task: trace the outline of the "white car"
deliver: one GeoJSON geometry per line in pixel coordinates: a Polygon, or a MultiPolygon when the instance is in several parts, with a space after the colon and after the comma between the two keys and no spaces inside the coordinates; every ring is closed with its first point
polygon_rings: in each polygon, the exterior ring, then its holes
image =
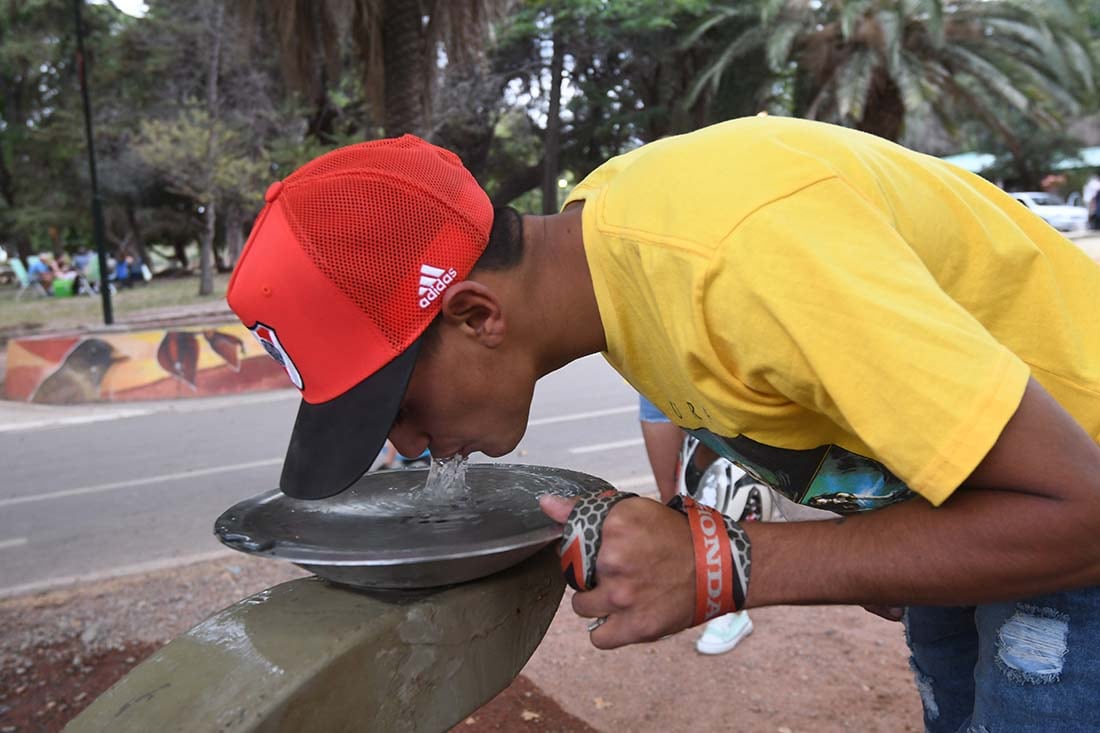
{"type": "Polygon", "coordinates": [[[1059,196],[1044,192],[1014,192],[1010,194],[1018,201],[1060,231],[1067,232],[1085,229],[1087,225],[1088,211],[1085,207],[1067,205],[1059,196]]]}

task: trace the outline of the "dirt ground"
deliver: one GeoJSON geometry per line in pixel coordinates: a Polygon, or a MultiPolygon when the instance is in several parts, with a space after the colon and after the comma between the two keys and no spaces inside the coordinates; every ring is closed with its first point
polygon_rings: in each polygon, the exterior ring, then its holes
{"type": "Polygon", "coordinates": [[[601,731],[746,731],[754,733],[896,733],[924,730],[919,700],[910,671],[901,626],[852,607],[779,607],[750,611],[755,631],[730,653],[718,656],[701,656],[693,649],[699,630],[689,630],[658,642],[605,652],[590,647],[583,622],[571,613],[568,593],[547,635],[523,672],[567,711],[601,731]]]}
{"type": "MultiPolygon", "coordinates": [[[[589,645],[583,622],[571,613],[568,593],[545,639],[517,680],[487,705],[467,717],[454,731],[514,731],[588,733],[592,731],[737,731],[768,733],[855,731],[921,731],[919,702],[910,676],[900,627],[853,608],[777,608],[752,611],[756,631],[730,654],[708,658],[694,652],[694,630],[651,644],[602,653],[589,645]]],[[[111,684],[158,647],[217,610],[257,591],[303,574],[291,566],[242,556],[0,602],[0,733],[56,732],[111,684]]]]}
{"type": "MultiPolygon", "coordinates": [[[[87,655],[85,644],[76,636],[34,648],[25,661],[0,668],[0,727],[4,733],[57,733],[96,698],[135,666],[155,651],[158,645],[149,643],[132,644],[87,655]]],[[[522,674],[504,691],[454,729],[455,733],[511,732],[521,729],[546,733],[597,733],[595,729],[565,711],[522,674]]]]}

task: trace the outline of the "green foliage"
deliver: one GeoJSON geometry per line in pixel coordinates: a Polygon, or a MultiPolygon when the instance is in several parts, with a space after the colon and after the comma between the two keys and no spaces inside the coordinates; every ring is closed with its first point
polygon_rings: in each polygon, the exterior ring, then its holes
{"type": "MultiPolygon", "coordinates": [[[[560,169],[579,178],[607,159],[642,143],[691,129],[713,120],[709,96],[693,106],[682,104],[688,89],[696,80],[708,44],[682,44],[683,36],[714,3],[697,0],[613,2],[609,0],[559,0],[555,2],[526,2],[516,11],[501,36],[501,44],[493,53],[494,66],[505,80],[505,100],[524,111],[531,131],[522,137],[537,142],[547,126],[551,53],[556,46],[564,51],[565,92],[563,101],[560,169]]],[[[509,139],[518,139],[513,129],[509,139]]]]}
{"type": "MultiPolygon", "coordinates": [[[[76,223],[75,206],[88,210],[79,166],[83,148],[73,43],[67,31],[73,26],[71,5],[61,0],[9,0],[0,6],[0,242],[13,241],[23,252],[51,243],[45,235],[51,226],[55,232],[76,223]]],[[[101,14],[92,14],[87,23],[91,35],[105,32],[101,14]]]]}
{"type": "Polygon", "coordinates": [[[719,45],[691,95],[700,94],[708,83],[710,87],[759,45],[764,45],[769,65],[780,83],[788,113],[840,123],[898,139],[908,116],[925,109],[947,122],[978,117],[1014,146],[1012,131],[998,124],[1008,109],[1049,128],[1095,104],[1098,61],[1080,12],[1064,0],[1041,2],[1018,0],[958,0],[947,6],[939,0],[823,0],[813,3],[789,3],[767,0],[756,4],[740,2],[719,4],[709,12],[689,39],[705,39],[725,30],[727,40],[719,45]]]}
{"type": "MultiPolygon", "coordinates": [[[[982,148],[1002,151],[1008,177],[1031,180],[1061,148],[1057,132],[1068,117],[1100,110],[1100,5],[1093,0],[835,0],[532,0],[465,2],[426,0],[425,55],[441,63],[415,86],[429,102],[425,136],[457,151],[493,196],[537,211],[537,190],[546,150],[550,73],[555,47],[564,56],[560,151],[556,165],[560,176],[574,182],[608,158],[645,142],[763,109],[838,122],[896,138],[919,120],[982,148]]],[[[213,200],[222,232],[230,215],[251,219],[268,184],[330,148],[379,136],[385,123],[384,87],[400,87],[403,65],[387,65],[378,11],[393,0],[305,3],[151,0],[147,16],[131,19],[107,4],[84,6],[100,187],[111,249],[140,248],[147,242],[182,254],[204,228],[198,210],[213,200]],[[213,41],[221,39],[214,97],[210,97],[207,77],[213,41]]],[[[89,183],[70,0],[0,0],[0,242],[25,248],[61,248],[90,240],[89,183]]]]}
{"type": "Polygon", "coordinates": [[[1018,149],[1010,149],[999,140],[994,140],[988,149],[996,155],[995,164],[988,170],[982,171],[982,175],[992,180],[1002,182],[1008,190],[1042,190],[1042,179],[1054,171],[1054,162],[1075,158],[1080,148],[1080,143],[1062,131],[1040,128],[1032,125],[1031,133],[1023,137],[1018,149]]]}
{"type": "Polygon", "coordinates": [[[972,123],[965,127],[965,138],[967,147],[988,152],[995,156],[995,162],[991,167],[980,172],[983,177],[1002,184],[1009,190],[1041,190],[1043,178],[1056,171],[1055,165],[1060,162],[1077,158],[1082,143],[1062,128],[1046,128],[1018,113],[1008,112],[1004,123],[1019,134],[1020,143],[1011,147],[1000,137],[986,127],[972,123]]]}
{"type": "Polygon", "coordinates": [[[141,121],[139,137],[134,144],[135,150],[166,184],[169,190],[197,202],[232,199],[251,206],[258,206],[262,199],[261,187],[266,182],[270,168],[266,151],[255,154],[248,149],[246,133],[221,120],[216,120],[194,100],[189,100],[176,117],[164,120],[152,119],[141,121]],[[213,169],[207,163],[211,156],[211,146],[215,152],[213,169]]]}

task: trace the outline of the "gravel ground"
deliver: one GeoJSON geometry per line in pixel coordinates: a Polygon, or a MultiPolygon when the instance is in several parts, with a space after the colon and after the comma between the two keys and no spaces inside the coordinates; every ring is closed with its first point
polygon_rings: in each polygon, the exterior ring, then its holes
{"type": "Polygon", "coordinates": [[[28,651],[72,636],[79,636],[89,654],[118,649],[128,643],[165,643],[214,612],[271,585],[305,575],[304,571],[288,564],[261,560],[242,555],[225,560],[200,563],[162,572],[131,576],[28,596],[0,601],[0,628],[5,629],[0,641],[0,664],[7,666],[26,660],[28,651]]]}
{"type": "Polygon", "coordinates": [[[901,625],[883,620],[858,607],[778,607],[750,610],[755,631],[731,652],[717,656],[698,655],[693,646],[700,631],[692,629],[651,644],[637,645],[601,652],[590,645],[584,622],[572,613],[568,592],[544,640],[522,672],[570,713],[601,731],[688,731],[705,733],[735,730],[744,733],[915,733],[924,729],[920,704],[910,671],[901,625]]]}

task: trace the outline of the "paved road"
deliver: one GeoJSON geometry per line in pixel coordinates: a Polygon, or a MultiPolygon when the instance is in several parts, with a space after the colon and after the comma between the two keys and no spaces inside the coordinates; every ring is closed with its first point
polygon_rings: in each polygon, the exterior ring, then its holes
{"type": "MultiPolygon", "coordinates": [[[[210,530],[217,515],[237,501],[275,486],[297,405],[297,392],[289,390],[232,397],[170,402],[56,408],[0,402],[0,597],[101,577],[170,566],[230,553],[214,539],[210,530]]],[[[527,435],[515,452],[503,460],[568,467],[598,475],[621,487],[644,492],[654,491],[638,428],[636,398],[629,386],[598,357],[587,358],[543,379],[537,388],[527,435]]]]}

